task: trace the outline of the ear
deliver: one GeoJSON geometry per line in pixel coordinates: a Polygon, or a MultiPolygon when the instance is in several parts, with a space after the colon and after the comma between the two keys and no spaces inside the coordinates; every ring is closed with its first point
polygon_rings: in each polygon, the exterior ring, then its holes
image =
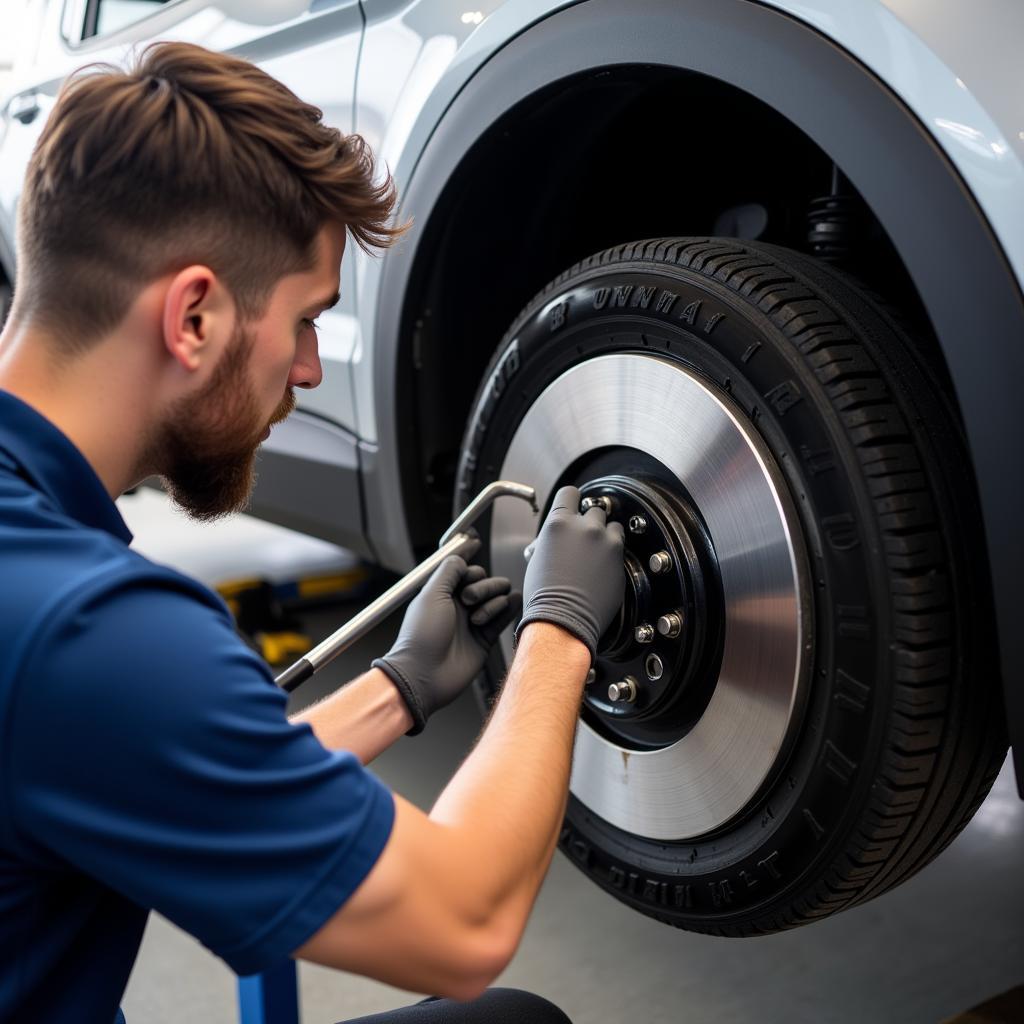
{"type": "Polygon", "coordinates": [[[211,359],[230,338],[234,328],[234,304],[226,289],[211,269],[202,265],[192,265],[178,272],[172,279],[165,294],[162,324],[164,344],[171,357],[183,368],[191,372],[199,369],[203,362],[211,359]]]}

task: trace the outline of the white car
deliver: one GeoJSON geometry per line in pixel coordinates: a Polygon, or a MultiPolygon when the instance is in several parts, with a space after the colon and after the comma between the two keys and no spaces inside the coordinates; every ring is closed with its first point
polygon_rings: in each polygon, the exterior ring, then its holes
{"type": "MultiPolygon", "coordinates": [[[[562,483],[575,483],[628,526],[624,614],[606,636],[583,704],[562,847],[583,872],[629,906],[673,925],[724,935],[752,935],[809,922],[882,893],[923,866],[959,832],[987,793],[1011,737],[1024,770],[1024,632],[1015,621],[1024,566],[1020,392],[1024,371],[1024,110],[1019,58],[1024,6],[1011,0],[763,0],[480,0],[472,9],[442,0],[35,0],[19,10],[21,35],[0,131],[0,261],[10,283],[16,276],[14,214],[26,161],[62,79],[74,68],[152,39],[181,38],[249,57],[324,111],[328,122],[363,134],[394,173],[413,233],[378,261],[352,247],[343,264],[342,303],[321,319],[325,379],[264,447],[255,513],[336,541],[397,571],[434,545],[455,510],[496,477],[531,483],[545,502],[562,483]]],[[[498,504],[484,532],[493,569],[517,579],[538,521],[522,502],[498,504]]],[[[507,642],[480,688],[492,693],[511,651],[507,642]]]]}

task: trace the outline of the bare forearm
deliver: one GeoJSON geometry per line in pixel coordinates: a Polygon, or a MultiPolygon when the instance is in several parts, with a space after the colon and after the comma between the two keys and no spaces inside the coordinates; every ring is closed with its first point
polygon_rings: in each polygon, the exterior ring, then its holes
{"type": "Polygon", "coordinates": [[[553,856],[565,808],[573,742],[584,682],[591,660],[585,647],[558,627],[539,622],[526,627],[498,704],[478,744],[436,802],[430,819],[458,830],[472,847],[478,883],[488,905],[501,908],[517,928],[523,926],[553,856]]]}
{"type": "Polygon", "coordinates": [[[291,717],[292,722],[309,724],[322,744],[330,750],[351,750],[365,766],[412,727],[412,719],[407,707],[395,687],[385,674],[378,669],[371,669],[320,702],[291,717]]]}

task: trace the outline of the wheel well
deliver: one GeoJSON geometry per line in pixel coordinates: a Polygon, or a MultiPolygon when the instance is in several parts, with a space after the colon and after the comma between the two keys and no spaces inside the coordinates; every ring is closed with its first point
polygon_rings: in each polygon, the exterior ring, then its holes
{"type": "Polygon", "coordinates": [[[481,136],[453,173],[425,225],[403,312],[398,399],[403,492],[414,548],[430,548],[450,518],[456,461],[470,406],[487,364],[512,320],[536,292],[579,259],[614,245],[654,236],[716,234],[759,239],[824,256],[853,272],[921,328],[941,373],[946,368],[911,280],[881,225],[826,153],[792,123],[749,93],[705,75],[661,67],[622,66],[589,71],[555,83],[518,104],[481,136]],[[832,251],[813,230],[808,216],[829,193],[842,195],[840,227],[846,242],[832,251]]]}

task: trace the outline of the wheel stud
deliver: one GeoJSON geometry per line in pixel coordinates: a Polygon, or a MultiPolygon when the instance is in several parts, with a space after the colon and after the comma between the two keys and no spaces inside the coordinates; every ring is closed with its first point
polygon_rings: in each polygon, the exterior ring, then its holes
{"type": "Polygon", "coordinates": [[[643,515],[632,515],[628,521],[628,526],[631,533],[636,534],[643,534],[646,530],[648,525],[647,520],[643,515]]]}
{"type": "Polygon", "coordinates": [[[612,498],[603,495],[594,497],[590,496],[583,498],[581,502],[581,511],[585,513],[590,509],[597,506],[602,507],[607,515],[611,515],[612,509],[612,498]]]}
{"type": "Polygon", "coordinates": [[[622,681],[611,684],[608,689],[608,698],[613,703],[632,703],[636,700],[637,694],[637,684],[635,679],[631,676],[626,676],[622,681]]]}
{"type": "Polygon", "coordinates": [[[682,613],[677,611],[673,611],[659,617],[657,621],[657,629],[658,633],[667,638],[672,639],[678,637],[682,629],[683,621],[682,613]]]}
{"type": "Polygon", "coordinates": [[[660,574],[670,571],[673,563],[671,555],[666,551],[662,550],[651,555],[649,561],[649,566],[651,573],[660,574]]]}
{"type": "Polygon", "coordinates": [[[642,623],[636,627],[634,634],[635,639],[638,643],[645,644],[652,642],[655,636],[655,629],[648,623],[642,623]]]}

